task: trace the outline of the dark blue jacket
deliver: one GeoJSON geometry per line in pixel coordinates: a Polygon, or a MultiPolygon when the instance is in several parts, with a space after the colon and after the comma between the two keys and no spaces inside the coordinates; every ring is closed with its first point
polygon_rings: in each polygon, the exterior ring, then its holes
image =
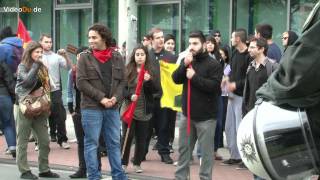
{"type": "Polygon", "coordinates": [[[16,73],[18,65],[20,64],[22,54],[23,50],[23,45],[22,40],[16,37],[7,37],[0,42],[0,61],[5,61],[11,69],[13,73],[16,73]]]}

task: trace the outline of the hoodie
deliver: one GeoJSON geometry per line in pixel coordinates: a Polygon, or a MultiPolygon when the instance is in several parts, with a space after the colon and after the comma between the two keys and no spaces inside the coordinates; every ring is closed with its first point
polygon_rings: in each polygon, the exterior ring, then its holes
{"type": "Polygon", "coordinates": [[[18,65],[20,64],[23,51],[23,45],[22,40],[16,37],[7,37],[0,42],[0,61],[4,61],[8,64],[12,71],[13,72],[15,73],[17,70],[18,65]]]}

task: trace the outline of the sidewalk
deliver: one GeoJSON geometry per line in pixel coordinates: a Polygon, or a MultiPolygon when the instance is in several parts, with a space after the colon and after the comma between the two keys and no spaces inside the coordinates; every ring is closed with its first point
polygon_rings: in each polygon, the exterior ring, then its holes
{"type": "MultiPolygon", "coordinates": [[[[70,143],[71,149],[66,150],[61,148],[55,143],[51,143],[50,146],[51,150],[49,156],[49,161],[51,169],[57,169],[71,171],[75,171],[78,165],[77,154],[77,145],[75,141],[75,137],[73,128],[73,124],[71,119],[68,115],[67,124],[67,130],[70,143]]],[[[176,167],[173,165],[169,165],[162,163],[160,157],[157,153],[157,151],[153,151],[152,148],[154,142],[152,142],[149,148],[149,153],[147,156],[147,161],[144,161],[141,165],[144,171],[143,173],[138,174],[133,171],[132,164],[129,164],[128,171],[128,176],[134,179],[143,179],[147,180],[154,179],[174,179],[174,174],[176,167]]],[[[235,170],[236,166],[220,166],[221,161],[215,161],[213,172],[213,179],[216,180],[249,180],[253,179],[252,174],[247,170],[235,170]]],[[[4,136],[0,136],[0,163],[11,164],[15,163],[11,156],[5,154],[6,143],[5,142],[4,136]]],[[[37,162],[37,151],[34,150],[34,143],[29,143],[28,150],[28,160],[33,163],[29,163],[36,166],[37,162]]],[[[199,179],[198,175],[199,165],[199,161],[195,156],[195,160],[191,166],[191,179],[194,180],[199,179]]],[[[107,157],[102,157],[102,169],[105,174],[110,175],[110,169],[107,157]]],[[[222,155],[224,159],[228,159],[229,155],[227,150],[222,148],[218,151],[220,155],[222,155]]],[[[177,150],[171,155],[175,162],[178,158],[177,150]]],[[[15,167],[16,173],[18,177],[18,169],[15,167]]],[[[0,170],[0,174],[2,174],[2,167],[0,170]]],[[[174,148],[177,149],[176,142],[174,148]]],[[[131,157],[133,154],[131,152],[131,157]]]]}

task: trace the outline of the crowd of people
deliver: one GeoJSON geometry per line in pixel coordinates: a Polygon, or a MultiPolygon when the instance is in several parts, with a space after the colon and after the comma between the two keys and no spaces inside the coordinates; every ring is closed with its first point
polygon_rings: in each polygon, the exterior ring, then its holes
{"type": "MultiPolygon", "coordinates": [[[[114,47],[111,31],[103,24],[94,24],[88,30],[88,47],[79,47],[75,53],[77,61],[74,65],[65,49],[60,49],[56,53],[52,51],[52,37],[44,33],[38,41],[29,42],[23,51],[22,42],[8,26],[1,31],[0,58],[0,116],[1,128],[6,140],[8,153],[17,159],[17,165],[23,179],[38,179],[31,171],[27,159],[27,146],[30,136],[34,136],[39,152],[39,176],[56,178],[60,176],[50,170],[48,156],[50,151],[49,142],[55,142],[65,149],[69,149],[66,127],[66,111],[63,104],[62,95],[61,68],[68,70],[67,98],[68,110],[72,117],[78,145],[79,169],[69,178],[86,178],[94,180],[101,178],[101,154],[99,148],[103,144],[107,151],[113,179],[126,180],[128,164],[132,162],[135,173],[143,173],[141,163],[147,159],[150,141],[154,135],[158,139],[152,150],[157,150],[162,162],[166,164],[175,164],[177,168],[175,174],[176,179],[188,179],[190,171],[190,163],[193,159],[192,153],[197,141],[197,155],[200,161],[199,179],[211,179],[214,161],[221,161],[221,165],[237,165],[236,169],[246,169],[240,157],[236,141],[239,124],[246,113],[253,108],[256,100],[255,92],[267,81],[269,76],[277,67],[283,53],[272,39],[272,26],[268,24],[258,24],[255,29],[255,34],[249,39],[246,30],[241,28],[234,30],[231,37],[231,47],[222,43],[220,30],[215,30],[206,36],[200,31],[190,31],[187,48],[181,52],[176,51],[174,34],[165,34],[161,28],[152,28],[148,34],[144,36],[141,43],[137,44],[128,57],[114,47]],[[160,61],[178,65],[171,78],[177,84],[182,84],[183,88],[181,98],[182,113],[166,107],[161,107],[162,88],[161,84],[160,61]],[[50,108],[41,110],[36,116],[27,113],[31,105],[24,109],[28,97],[43,98],[46,94],[49,98],[50,108]],[[121,121],[121,116],[131,102],[136,103],[131,125],[121,121]],[[170,154],[174,151],[175,127],[179,127],[178,150],[178,161],[174,162],[170,154]],[[218,149],[224,147],[224,133],[227,140],[227,147],[230,153],[230,159],[224,160],[218,153],[218,149]],[[139,75],[144,71],[141,91],[137,95],[136,88],[139,82],[139,75]],[[133,138],[135,143],[134,157],[129,159],[133,138]]],[[[292,31],[285,31],[282,36],[284,51],[298,39],[298,35],[292,31]]]]}

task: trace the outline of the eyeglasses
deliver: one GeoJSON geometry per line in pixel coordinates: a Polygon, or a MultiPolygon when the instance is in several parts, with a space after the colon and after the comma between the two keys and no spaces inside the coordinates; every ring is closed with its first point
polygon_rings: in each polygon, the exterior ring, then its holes
{"type": "Polygon", "coordinates": [[[287,40],[289,38],[287,37],[282,37],[283,40],[287,40]]]}
{"type": "Polygon", "coordinates": [[[214,37],[221,37],[221,35],[219,34],[215,34],[214,37]]]}

